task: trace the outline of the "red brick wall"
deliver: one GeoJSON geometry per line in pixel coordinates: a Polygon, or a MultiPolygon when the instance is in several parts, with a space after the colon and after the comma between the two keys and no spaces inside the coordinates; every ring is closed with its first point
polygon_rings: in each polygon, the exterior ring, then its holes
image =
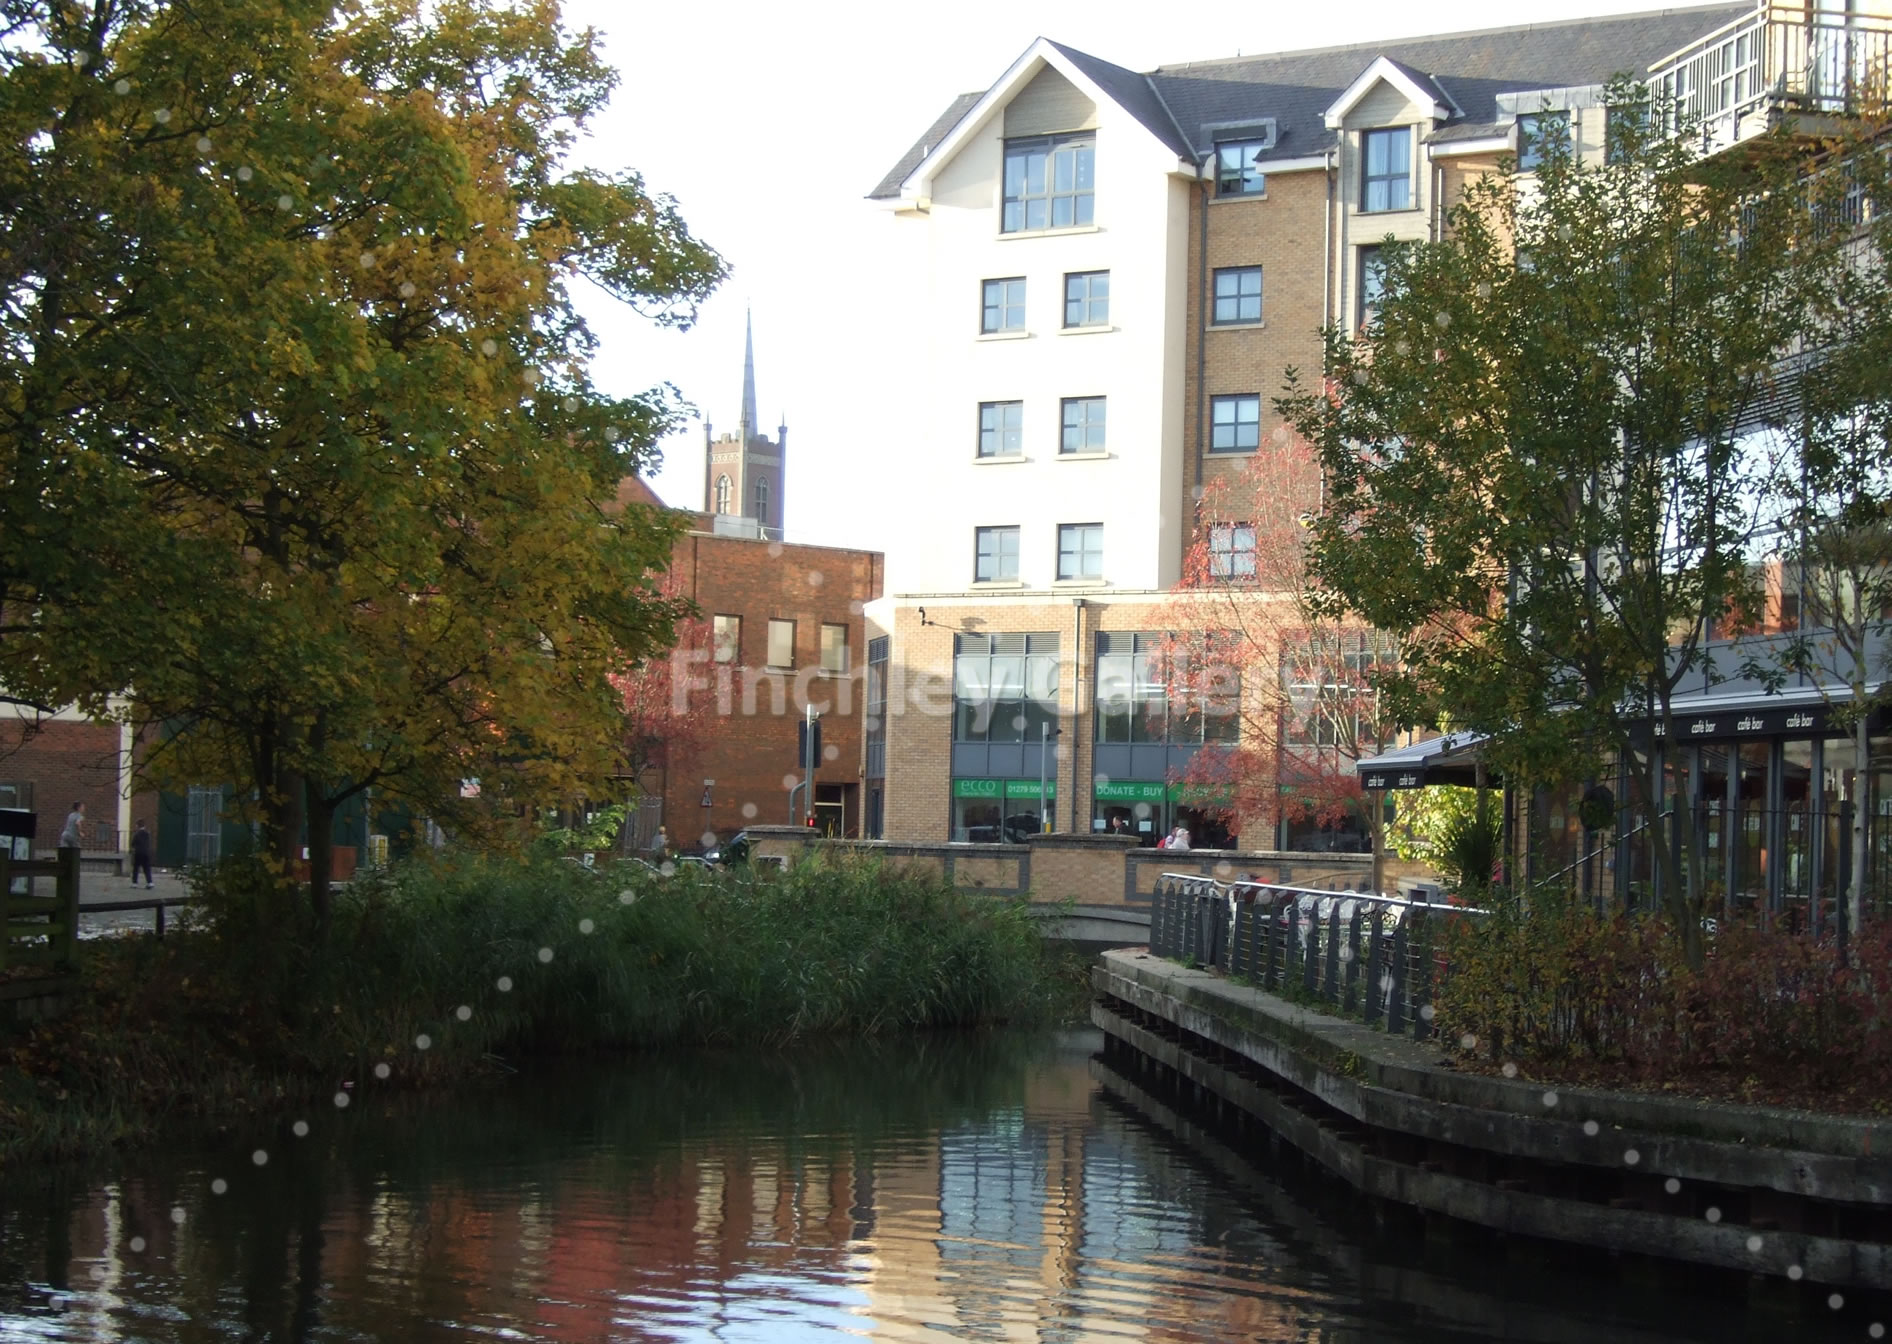
{"type": "Polygon", "coordinates": [[[860,775],[866,632],[862,606],[882,594],[883,564],[880,553],[690,533],[678,542],[672,572],[707,620],[721,613],[742,619],[736,663],[697,665],[707,686],[690,694],[715,710],[699,748],[668,764],[662,784],[665,822],[672,845],[689,850],[704,846],[706,833],[725,839],[750,822],[781,824],[789,820],[788,775],[798,776],[796,749],[800,701],[822,707],[823,760],[816,774],[816,784],[847,785],[846,833],[859,835],[864,804],[860,775]],[[766,673],[768,623],[772,618],[795,621],[794,666],[781,674],[766,673]],[[847,627],[849,672],[842,676],[819,675],[823,623],[847,627]],[[714,779],[709,809],[701,806],[705,779],[714,779]]]}
{"type": "Polygon", "coordinates": [[[0,783],[30,782],[33,788],[33,810],[39,815],[35,850],[53,848],[74,800],[85,802],[88,828],[102,823],[115,834],[118,823],[118,782],[120,730],[116,724],[56,719],[29,725],[18,720],[0,720],[0,783]]]}

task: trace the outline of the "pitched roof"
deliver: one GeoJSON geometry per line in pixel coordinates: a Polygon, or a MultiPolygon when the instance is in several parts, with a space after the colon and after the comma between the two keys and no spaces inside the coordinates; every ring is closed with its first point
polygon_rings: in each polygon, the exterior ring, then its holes
{"type": "Polygon", "coordinates": [[[1061,53],[1121,107],[1180,157],[1195,157],[1190,144],[1177,121],[1157,93],[1148,76],[1134,72],[1053,41],[1048,44],[1061,53]]]}
{"type": "Polygon", "coordinates": [[[1386,56],[1441,90],[1461,112],[1449,125],[1499,122],[1498,94],[1605,83],[1617,74],[1642,75],[1653,62],[1754,8],[1745,3],[1558,22],[1162,67],[1150,74],[1151,82],[1203,152],[1210,143],[1201,126],[1248,116],[1273,116],[1278,130],[1268,158],[1296,158],[1319,153],[1334,145],[1335,133],[1324,126],[1320,116],[1375,58],[1386,56]]]}
{"type": "Polygon", "coordinates": [[[869,199],[884,199],[898,197],[901,184],[932,148],[943,139],[984,95],[984,91],[959,94],[942,114],[899,160],[869,195],[869,199]]]}
{"type": "Polygon", "coordinates": [[[661,509],[667,507],[648,484],[639,477],[633,475],[622,478],[617,486],[616,503],[620,508],[632,503],[661,509]]]}
{"type": "MultiPolygon", "coordinates": [[[[1276,122],[1275,142],[1263,159],[1293,159],[1321,153],[1333,145],[1336,133],[1323,125],[1322,114],[1377,59],[1384,56],[1458,112],[1444,130],[1477,126],[1492,134],[1509,125],[1496,106],[1499,94],[1605,83],[1617,74],[1642,75],[1651,63],[1753,9],[1750,2],[1702,6],[1188,63],[1138,74],[1058,43],[1050,44],[1180,157],[1198,158],[1212,149],[1211,127],[1269,118],[1276,122]]],[[[984,94],[961,94],[870,194],[875,200],[897,197],[903,180],[984,94]]]]}

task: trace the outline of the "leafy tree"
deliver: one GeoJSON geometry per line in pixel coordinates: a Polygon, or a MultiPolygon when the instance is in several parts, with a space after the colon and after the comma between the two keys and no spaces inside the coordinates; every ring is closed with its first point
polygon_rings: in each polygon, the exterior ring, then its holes
{"type": "Polygon", "coordinates": [[[1892,699],[1885,690],[1887,616],[1892,610],[1892,221],[1892,180],[1886,155],[1865,136],[1833,145],[1830,165],[1812,175],[1806,190],[1811,219],[1845,261],[1832,269],[1819,314],[1818,342],[1796,387],[1801,447],[1776,485],[1785,506],[1785,538],[1777,562],[1782,593],[1798,590],[1797,634],[1780,646],[1778,661],[1783,669],[1811,674],[1837,723],[1853,739],[1851,881],[1846,896],[1852,929],[1861,928],[1869,869],[1871,718],[1892,699]]]}
{"type": "Polygon", "coordinates": [[[636,176],[567,171],[563,159],[614,83],[589,33],[568,34],[551,0],[387,0],[361,6],[225,0],[207,5],[97,5],[75,28],[71,5],[25,5],[0,110],[21,127],[50,99],[58,109],[49,130],[13,138],[2,173],[60,184],[47,203],[17,206],[13,236],[40,240],[13,253],[7,477],[0,508],[101,537],[87,571],[16,547],[0,553],[7,611],[22,618],[0,638],[0,681],[59,702],[129,688],[140,713],[175,730],[157,764],[165,778],[233,778],[250,784],[268,851],[286,860],[308,826],[315,907],[326,909],[332,816],[368,788],[464,826],[504,824],[532,803],[600,789],[618,765],[623,699],[612,679],[667,643],[684,606],[657,591],[677,523],[653,510],[615,505],[617,481],[646,466],[679,408],[667,391],[614,402],[585,375],[594,342],[570,301],[573,281],[591,282],[663,322],[687,323],[723,266],[636,176]],[[477,809],[460,803],[460,779],[481,779],[477,809]]]}
{"type": "MultiPolygon", "coordinates": [[[[1672,697],[1688,675],[1717,672],[1704,647],[1714,631],[1756,607],[1755,548],[1774,523],[1768,488],[1788,450],[1768,426],[1779,405],[1782,357],[1804,344],[1827,262],[1808,246],[1795,150],[1781,138],[1762,142],[1738,164],[1694,158],[1685,135],[1672,138],[1617,118],[1607,163],[1582,163],[1553,143],[1532,180],[1498,172],[1468,187],[1443,241],[1400,248],[1389,266],[1386,298],[1370,330],[1327,336],[1328,384],[1291,379],[1282,413],[1316,445],[1328,482],[1327,504],[1315,521],[1314,571],[1336,598],[1399,640],[1405,660],[1391,688],[1400,720],[1453,722],[1491,735],[1491,753],[1517,777],[1578,776],[1605,752],[1645,763],[1630,771],[1633,796],[1645,818],[1661,814],[1667,787],[1647,750],[1646,724],[1673,729],[1672,697]]],[[[1699,959],[1704,892],[1693,827],[1682,827],[1686,864],[1677,872],[1665,845],[1654,845],[1664,896],[1692,959],[1699,959]]],[[[1642,92],[1618,84],[1610,101],[1630,106],[1642,92]]]]}
{"type": "MultiPolygon", "coordinates": [[[[716,720],[714,688],[700,685],[700,668],[714,662],[711,624],[697,615],[677,625],[674,645],[665,653],[648,657],[612,678],[622,697],[623,715],[622,774],[639,793],[652,791],[651,772],[685,765],[707,740],[716,720]]],[[[661,592],[665,597],[680,601],[681,587],[674,574],[667,577],[661,592]]]]}

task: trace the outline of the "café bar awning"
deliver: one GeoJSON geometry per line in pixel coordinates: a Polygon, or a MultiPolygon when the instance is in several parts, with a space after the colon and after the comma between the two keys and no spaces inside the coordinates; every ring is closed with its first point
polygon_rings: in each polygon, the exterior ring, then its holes
{"type": "MultiPolygon", "coordinates": [[[[1476,770],[1482,736],[1471,731],[1442,735],[1357,761],[1356,770],[1363,787],[1373,791],[1416,788],[1432,785],[1460,785],[1470,787],[1477,784],[1476,770]]],[[[1501,782],[1495,771],[1488,776],[1487,783],[1493,785],[1501,782]]]]}

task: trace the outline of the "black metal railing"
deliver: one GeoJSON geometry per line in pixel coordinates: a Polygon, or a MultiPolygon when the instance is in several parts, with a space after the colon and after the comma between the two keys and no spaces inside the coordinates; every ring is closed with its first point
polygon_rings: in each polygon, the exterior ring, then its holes
{"type": "Polygon", "coordinates": [[[1432,1034],[1432,999],[1443,968],[1435,952],[1435,935],[1445,917],[1482,917],[1484,910],[1360,892],[1333,892],[1273,884],[1220,882],[1197,874],[1163,874],[1152,902],[1150,946],[1153,955],[1216,970],[1270,992],[1421,1040],[1432,1034]]]}

